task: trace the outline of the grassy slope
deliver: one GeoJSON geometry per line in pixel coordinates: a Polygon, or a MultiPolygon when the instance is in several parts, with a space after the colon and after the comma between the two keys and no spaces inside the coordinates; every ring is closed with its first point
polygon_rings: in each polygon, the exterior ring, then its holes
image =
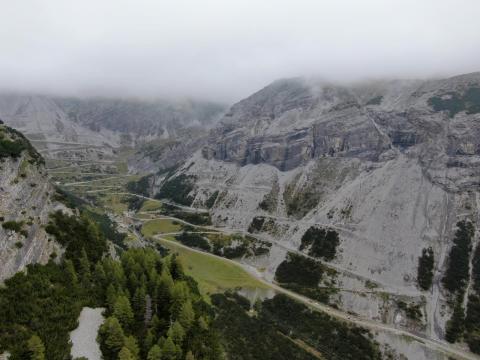
{"type": "Polygon", "coordinates": [[[175,224],[173,220],[167,219],[157,219],[145,222],[143,226],[141,231],[144,236],[149,237],[158,234],[176,232],[180,231],[181,227],[180,223],[175,224]]]}
{"type": "Polygon", "coordinates": [[[162,206],[161,202],[152,200],[146,200],[143,204],[139,211],[150,211],[159,210],[163,207],[162,206]]]}
{"type": "Polygon", "coordinates": [[[204,295],[221,292],[228,289],[243,288],[267,288],[266,285],[258,281],[246,271],[239,266],[225,260],[217,258],[191,250],[171,242],[172,241],[158,240],[162,245],[179,254],[185,265],[185,272],[196,280],[199,284],[200,290],[204,295]]]}

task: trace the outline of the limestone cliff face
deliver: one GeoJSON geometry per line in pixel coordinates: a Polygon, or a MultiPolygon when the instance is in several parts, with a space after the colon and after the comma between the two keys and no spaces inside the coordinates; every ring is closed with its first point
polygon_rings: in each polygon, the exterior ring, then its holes
{"type": "MultiPolygon", "coordinates": [[[[216,129],[211,134],[208,145],[203,148],[202,153],[205,158],[237,163],[241,165],[264,163],[272,165],[283,171],[294,169],[320,157],[351,158],[376,162],[392,157],[394,152],[416,152],[415,156],[431,168],[429,174],[439,182],[443,182],[430,166],[432,162],[441,167],[458,168],[467,167],[476,169],[473,177],[479,175],[476,158],[480,153],[480,130],[478,105],[480,88],[480,75],[476,73],[443,80],[426,82],[412,81],[398,81],[363,84],[350,87],[343,87],[299,79],[278,81],[233,106],[216,129]]],[[[448,181],[444,185],[452,187],[460,186],[461,178],[453,182],[448,181]]],[[[471,179],[465,182],[466,187],[472,185],[475,181],[471,179]]]]}
{"type": "MultiPolygon", "coordinates": [[[[254,217],[261,216],[272,219],[273,225],[257,234],[275,243],[270,253],[258,266],[266,269],[265,276],[271,278],[288,251],[299,251],[302,236],[311,225],[330,227],[337,230],[341,238],[336,258],[328,264],[337,271],[337,291],[332,300],[344,310],[425,333],[435,338],[444,339],[446,321],[450,318],[451,310],[446,302],[447,295],[441,285],[457,220],[468,219],[480,225],[480,72],[442,80],[422,81],[384,81],[341,86],[300,79],[278,81],[233,106],[220,123],[210,134],[208,143],[177,171],[195,178],[195,185],[190,195],[194,197],[193,205],[204,207],[208,198],[218,191],[212,210],[214,222],[232,229],[247,230],[254,217]],[[418,261],[422,248],[433,247],[435,258],[434,287],[428,291],[419,290],[416,282],[418,261]],[[422,309],[423,319],[415,324],[409,321],[397,304],[403,302],[416,304],[422,309]]],[[[477,232],[474,245],[480,240],[477,232]]]]}
{"type": "Polygon", "coordinates": [[[27,139],[20,133],[4,125],[0,125],[0,267],[0,282],[24,268],[27,264],[37,262],[46,263],[53,251],[60,251],[54,241],[50,241],[43,227],[48,221],[48,216],[58,205],[51,201],[54,190],[50,183],[43,165],[43,159],[31,146],[27,139]]]}

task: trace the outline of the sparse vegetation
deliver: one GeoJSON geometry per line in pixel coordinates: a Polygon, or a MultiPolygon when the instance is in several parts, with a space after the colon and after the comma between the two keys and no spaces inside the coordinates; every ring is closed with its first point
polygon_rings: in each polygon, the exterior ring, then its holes
{"type": "Polygon", "coordinates": [[[404,310],[407,317],[415,321],[418,321],[422,319],[423,315],[419,304],[412,303],[408,304],[403,301],[399,301],[397,304],[400,309],[404,310]]]}
{"type": "Polygon", "coordinates": [[[296,185],[294,181],[293,183],[287,185],[284,192],[283,196],[287,210],[287,215],[296,217],[297,219],[301,218],[307,214],[311,210],[317,206],[320,200],[322,193],[316,189],[312,186],[307,186],[302,189],[295,189],[296,185]]]}
{"type": "Polygon", "coordinates": [[[276,210],[278,202],[278,195],[280,190],[278,181],[276,180],[275,180],[272,187],[271,191],[265,195],[263,199],[259,204],[259,208],[263,210],[268,212],[272,212],[276,210]]]}
{"type": "Polygon", "coordinates": [[[252,233],[256,233],[261,231],[263,226],[265,222],[265,217],[261,216],[257,216],[253,218],[249,226],[248,231],[248,232],[252,233]]]}

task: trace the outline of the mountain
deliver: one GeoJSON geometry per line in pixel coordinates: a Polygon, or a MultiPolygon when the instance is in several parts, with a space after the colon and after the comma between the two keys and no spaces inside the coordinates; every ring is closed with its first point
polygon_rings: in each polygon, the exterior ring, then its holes
{"type": "Polygon", "coordinates": [[[455,304],[465,309],[469,306],[468,295],[474,295],[474,275],[468,271],[478,259],[473,256],[479,232],[467,230],[480,222],[480,72],[440,80],[374,81],[342,86],[312,79],[289,79],[277,81],[231,107],[216,127],[211,130],[207,144],[193,155],[173,174],[158,176],[159,197],[174,197],[165,190],[174,182],[188,189],[180,200],[186,205],[203,208],[210,207],[214,224],[225,228],[249,232],[273,244],[271,252],[251,265],[265,270],[264,277],[282,282],[280,277],[294,263],[292,253],[321,261],[330,272],[322,278],[319,287],[304,289],[297,283],[289,285],[300,291],[317,294],[320,288],[329,289],[328,302],[344,310],[437,339],[448,337],[454,322],[450,322],[455,304]],[[460,238],[470,241],[462,256],[467,272],[455,290],[443,280],[456,272],[456,249],[460,238]],[[433,284],[424,289],[418,283],[424,275],[419,267],[420,257],[428,263],[430,247],[433,253],[433,284]]]}
{"type": "Polygon", "coordinates": [[[48,222],[48,214],[61,206],[52,198],[55,190],[50,183],[44,165],[44,160],[21,133],[0,123],[0,197],[0,218],[1,222],[0,231],[0,281],[23,269],[27,264],[37,262],[46,263],[53,253],[59,253],[59,248],[55,242],[50,240],[43,226],[48,222]]]}
{"type": "Polygon", "coordinates": [[[37,95],[0,94],[0,117],[10,126],[24,133],[47,159],[86,161],[84,160],[99,161],[115,159],[118,148],[125,146],[132,147],[149,146],[149,152],[141,151],[131,163],[135,167],[141,160],[144,168],[153,163],[149,155],[155,149],[155,159],[163,160],[165,156],[160,156],[158,148],[166,143],[170,146],[180,147],[187,143],[191,150],[201,134],[206,134],[206,129],[214,125],[223,111],[223,106],[215,103],[192,101],[148,101],[100,98],[67,98],[37,95]]]}

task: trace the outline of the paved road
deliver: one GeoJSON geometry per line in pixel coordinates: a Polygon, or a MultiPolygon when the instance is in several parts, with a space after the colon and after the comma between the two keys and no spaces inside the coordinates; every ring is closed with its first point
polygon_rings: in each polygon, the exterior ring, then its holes
{"type": "Polygon", "coordinates": [[[404,336],[417,341],[434,350],[436,350],[451,356],[455,356],[461,359],[470,360],[480,360],[480,356],[475,355],[465,351],[456,346],[443,342],[417,335],[402,329],[398,329],[392,326],[365,319],[342,312],[329,306],[315,301],[281,287],[260,277],[255,273],[246,269],[240,264],[232,260],[221,257],[210,253],[204,252],[164,238],[158,237],[163,241],[168,242],[180,247],[185,248],[198,253],[228,262],[247,271],[254,276],[265,285],[298,301],[316,310],[321,311],[335,317],[375,331],[385,331],[400,336],[404,336]]]}

